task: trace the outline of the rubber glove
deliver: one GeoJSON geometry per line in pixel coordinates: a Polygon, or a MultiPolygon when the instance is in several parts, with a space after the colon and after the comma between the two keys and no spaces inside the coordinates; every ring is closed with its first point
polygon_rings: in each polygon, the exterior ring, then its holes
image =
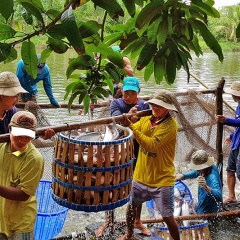
{"type": "Polygon", "coordinates": [[[205,178],[203,176],[199,176],[197,179],[198,183],[200,187],[206,190],[207,188],[207,186],[205,178]]]}
{"type": "Polygon", "coordinates": [[[183,174],[176,174],[175,177],[175,181],[183,180],[184,176],[183,174]]]}

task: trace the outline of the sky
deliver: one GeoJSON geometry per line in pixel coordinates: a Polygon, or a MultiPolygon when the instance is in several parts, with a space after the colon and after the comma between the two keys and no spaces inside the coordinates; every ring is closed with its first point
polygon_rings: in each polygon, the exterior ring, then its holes
{"type": "Polygon", "coordinates": [[[240,0],[215,0],[214,8],[215,7],[217,9],[220,7],[224,6],[228,6],[233,5],[240,3],[240,0]]]}

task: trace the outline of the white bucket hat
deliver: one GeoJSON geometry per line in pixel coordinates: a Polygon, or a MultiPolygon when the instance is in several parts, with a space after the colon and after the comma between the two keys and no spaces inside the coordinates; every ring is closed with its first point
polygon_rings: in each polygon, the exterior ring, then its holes
{"type": "Polygon", "coordinates": [[[231,85],[231,87],[226,89],[225,92],[226,93],[232,94],[232,95],[240,97],[240,81],[234,81],[231,85]]]}
{"type": "Polygon", "coordinates": [[[165,108],[169,110],[172,110],[178,112],[176,108],[173,103],[174,103],[173,97],[171,92],[167,90],[159,90],[155,92],[152,97],[147,103],[152,104],[154,104],[165,108]]]}
{"type": "Polygon", "coordinates": [[[214,157],[210,157],[207,153],[207,152],[203,150],[199,150],[195,152],[192,155],[190,164],[190,168],[194,170],[201,170],[210,167],[214,162],[214,157]]]}
{"type": "Polygon", "coordinates": [[[0,75],[0,95],[9,96],[15,96],[20,93],[28,93],[21,85],[19,81],[19,80],[14,73],[10,72],[1,72],[0,75]]]}

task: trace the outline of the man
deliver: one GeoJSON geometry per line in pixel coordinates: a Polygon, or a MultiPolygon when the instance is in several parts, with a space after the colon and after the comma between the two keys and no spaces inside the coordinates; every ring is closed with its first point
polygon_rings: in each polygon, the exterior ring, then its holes
{"type": "Polygon", "coordinates": [[[34,227],[37,214],[37,202],[35,194],[38,184],[43,174],[44,166],[44,161],[42,156],[38,150],[34,146],[30,141],[35,138],[35,133],[37,125],[37,121],[34,115],[27,111],[19,111],[13,115],[12,119],[9,125],[10,131],[10,142],[0,144],[0,214],[0,240],[5,240],[26,239],[33,240],[34,227]]]}
{"type": "Polygon", "coordinates": [[[134,137],[138,142],[140,146],[136,165],[133,176],[132,189],[130,195],[130,201],[127,207],[126,219],[127,225],[127,232],[121,239],[132,239],[134,234],[133,231],[137,206],[145,202],[153,199],[157,209],[161,214],[164,220],[167,225],[172,238],[175,240],[180,240],[178,227],[173,215],[174,209],[174,170],[175,172],[174,162],[178,125],[175,119],[170,114],[171,111],[177,111],[173,103],[174,101],[170,91],[164,90],[158,90],[148,102],[152,108],[152,116],[143,117],[138,121],[134,123],[126,117],[127,124],[134,134],[134,137]]]}
{"type": "MultiPolygon", "coordinates": [[[[22,93],[27,93],[27,91],[23,88],[21,86],[18,79],[14,73],[10,72],[1,72],[0,75],[0,134],[5,134],[9,132],[9,124],[13,115],[17,112],[17,107],[16,109],[15,105],[18,101],[19,95],[22,93]]],[[[44,131],[44,135],[40,136],[45,140],[50,139],[51,137],[55,135],[55,133],[53,129],[48,128],[44,131]]]]}
{"type": "MultiPolygon", "coordinates": [[[[126,77],[123,82],[122,89],[122,98],[120,98],[114,99],[110,105],[110,112],[111,116],[117,116],[121,115],[125,113],[135,113],[138,111],[146,110],[150,109],[149,105],[143,100],[138,98],[138,94],[140,93],[140,84],[137,78],[135,77],[126,77]]],[[[139,205],[136,215],[135,223],[134,227],[139,229],[143,234],[147,236],[151,235],[151,233],[142,223],[140,219],[141,213],[142,205],[139,205]]],[[[98,229],[96,233],[98,237],[103,235],[105,228],[108,226],[109,222],[109,216],[106,216],[106,220],[104,224],[98,229]]],[[[138,142],[134,139],[134,156],[135,158],[134,165],[136,164],[139,146],[138,142]]],[[[126,123],[122,122],[122,125],[126,125],[126,123]]],[[[137,119],[131,119],[134,121],[137,119]]]]}
{"type": "MultiPolygon", "coordinates": [[[[132,68],[130,60],[127,56],[124,56],[123,58],[124,64],[124,68],[123,68],[127,76],[128,76],[132,77],[134,74],[133,68],[132,68]]],[[[113,97],[114,99],[121,98],[122,96],[122,84],[120,83],[116,84],[114,84],[114,92],[113,97]]],[[[113,51],[115,51],[121,53],[122,51],[119,46],[112,46],[113,51]]]]}
{"type": "Polygon", "coordinates": [[[232,203],[237,202],[236,193],[235,195],[236,175],[239,180],[240,178],[240,154],[239,150],[240,144],[240,118],[239,120],[240,114],[240,81],[236,81],[232,83],[231,87],[226,89],[225,92],[231,94],[234,101],[238,104],[236,109],[235,116],[234,118],[229,118],[225,116],[221,115],[218,115],[215,117],[216,121],[228,126],[232,126],[236,128],[234,132],[233,132],[228,136],[226,137],[225,141],[227,144],[231,144],[231,150],[228,158],[227,169],[226,167],[227,175],[228,197],[224,199],[223,203],[232,203]]]}
{"type": "Polygon", "coordinates": [[[41,55],[37,54],[38,63],[37,65],[38,71],[37,78],[33,79],[27,72],[24,68],[24,64],[23,60],[19,60],[17,67],[17,71],[16,74],[23,88],[29,92],[27,93],[22,93],[20,96],[19,101],[21,102],[25,102],[30,101],[37,102],[37,98],[38,88],[37,83],[41,81],[43,81],[43,83],[44,89],[52,105],[57,106],[59,106],[58,102],[54,97],[52,92],[52,88],[50,74],[50,69],[47,64],[43,63],[40,62],[41,55]]]}
{"type": "Polygon", "coordinates": [[[198,184],[198,204],[195,210],[197,214],[201,214],[218,212],[221,210],[222,196],[222,186],[220,176],[217,168],[214,163],[214,158],[209,156],[204,150],[198,150],[192,154],[190,165],[190,168],[194,170],[184,174],[177,174],[175,180],[181,180],[192,179],[197,178],[198,184]]]}

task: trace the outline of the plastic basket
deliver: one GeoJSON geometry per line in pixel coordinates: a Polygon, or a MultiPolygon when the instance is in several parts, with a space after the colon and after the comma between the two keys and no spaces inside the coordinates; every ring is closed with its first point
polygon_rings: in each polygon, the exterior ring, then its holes
{"type": "Polygon", "coordinates": [[[41,180],[39,184],[36,192],[37,200],[37,208],[38,210],[37,217],[34,230],[34,239],[39,240],[47,240],[52,238],[56,236],[60,233],[62,229],[69,209],[59,205],[52,199],[52,190],[51,186],[52,182],[47,180],[41,180]]]}
{"type": "MultiPolygon", "coordinates": [[[[192,195],[190,190],[187,185],[183,182],[181,181],[177,181],[176,183],[175,181],[174,187],[177,187],[179,190],[182,196],[183,194],[184,196],[185,201],[190,202],[188,201],[192,200],[192,195]]],[[[146,206],[148,210],[151,215],[154,215],[154,201],[152,200],[146,202],[146,206]]]]}

